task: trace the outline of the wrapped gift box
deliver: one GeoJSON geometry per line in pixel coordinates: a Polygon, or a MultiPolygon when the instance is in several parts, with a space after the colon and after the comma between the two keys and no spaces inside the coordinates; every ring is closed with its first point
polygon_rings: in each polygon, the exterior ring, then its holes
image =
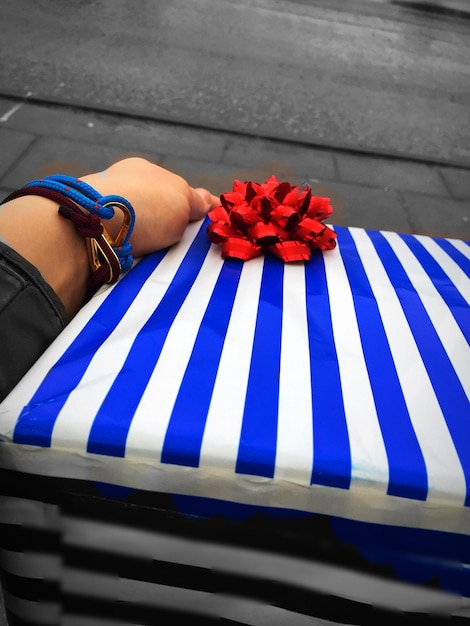
{"type": "Polygon", "coordinates": [[[152,611],[180,611],[213,619],[220,616],[242,623],[296,623],[307,615],[330,619],[349,617],[349,623],[373,623],[381,611],[469,616],[470,596],[470,247],[463,241],[337,227],[337,248],[313,254],[311,262],[286,264],[274,257],[262,256],[245,263],[221,259],[220,249],[208,241],[205,222],[191,225],[178,245],[140,260],[114,287],[102,291],[88,303],[0,407],[0,492],[3,496],[0,518],[5,530],[2,545],[5,595],[12,619],[36,620],[41,609],[50,621],[61,614],[81,615],[82,623],[97,624],[97,615],[122,617],[129,608],[128,623],[152,623],[152,611]],[[239,581],[224,594],[213,582],[199,585],[201,571],[213,568],[239,581]],[[197,572],[175,583],[169,563],[197,572]],[[31,597],[25,596],[18,581],[29,577],[39,583],[31,597]],[[46,570],[51,557],[62,559],[62,566],[46,570]],[[149,573],[148,558],[160,565],[149,573]],[[129,575],[129,558],[139,560],[129,575]]]}

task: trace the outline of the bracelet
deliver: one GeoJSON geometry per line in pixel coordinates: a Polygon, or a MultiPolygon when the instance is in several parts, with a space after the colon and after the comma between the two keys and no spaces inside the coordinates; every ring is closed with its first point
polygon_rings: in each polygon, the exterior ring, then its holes
{"type": "Polygon", "coordinates": [[[25,195],[36,195],[45,197],[59,203],[59,215],[72,221],[78,233],[85,238],[89,262],[92,271],[92,275],[86,299],[91,297],[103,283],[111,284],[117,281],[121,271],[127,271],[133,265],[132,247],[129,241],[135,222],[135,215],[133,207],[125,198],[115,195],[102,196],[92,187],[85,182],[70,176],[56,175],[30,181],[23,187],[7,196],[1,204],[25,195]],[[113,240],[101,222],[102,219],[109,219],[115,214],[115,206],[123,212],[124,219],[117,237],[113,240]]]}
{"type": "Polygon", "coordinates": [[[120,260],[121,267],[124,272],[131,267],[133,262],[132,249],[129,239],[133,230],[135,219],[134,207],[124,198],[116,195],[103,196],[87,183],[74,177],[63,175],[53,175],[41,179],[37,179],[28,183],[21,189],[7,197],[5,202],[19,195],[43,195],[38,190],[48,190],[58,192],[92,214],[96,214],[100,219],[109,219],[114,216],[114,207],[120,208],[124,214],[124,221],[114,243],[113,248],[120,260]]]}

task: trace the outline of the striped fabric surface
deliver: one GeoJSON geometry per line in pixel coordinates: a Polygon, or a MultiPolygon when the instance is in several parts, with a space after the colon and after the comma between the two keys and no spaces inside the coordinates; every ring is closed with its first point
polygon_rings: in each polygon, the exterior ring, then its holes
{"type": "MultiPolygon", "coordinates": [[[[318,559],[306,558],[304,540],[304,552],[271,549],[233,542],[237,527],[232,525],[222,534],[216,524],[202,532],[203,520],[150,517],[142,527],[133,507],[125,507],[125,513],[116,507],[91,516],[86,498],[66,507],[27,499],[3,497],[0,501],[0,562],[3,572],[4,595],[10,614],[10,626],[58,625],[65,626],[128,626],[164,624],[183,626],[222,624],[257,626],[335,626],[341,624],[376,626],[387,622],[407,626],[422,624],[430,626],[467,626],[470,622],[470,598],[462,597],[451,588],[447,590],[413,584],[318,559]]],[[[454,566],[449,573],[454,585],[458,580],[464,589],[465,574],[454,566]]],[[[442,567],[431,570],[430,577],[440,579],[447,563],[442,567]]],[[[406,571],[412,570],[412,558],[406,562],[406,571]]]]}
{"type": "MultiPolygon", "coordinates": [[[[192,494],[198,471],[217,478],[222,498],[235,499],[232,487],[248,475],[255,491],[270,491],[278,506],[292,506],[282,495],[291,488],[300,492],[293,508],[315,510],[310,495],[320,486],[327,494],[360,493],[368,489],[382,497],[382,502],[447,503],[470,519],[470,246],[464,241],[337,227],[338,243],[336,250],[315,254],[307,264],[287,264],[267,256],[244,263],[221,259],[220,249],[208,242],[205,223],[191,224],[179,245],[142,259],[118,284],[93,298],[0,407],[0,432],[5,444],[36,452],[29,464],[38,461],[38,473],[60,471],[38,460],[37,450],[74,451],[83,460],[74,471],[91,477],[100,460],[120,459],[114,482],[140,488],[134,469],[144,458],[146,466],[178,474],[178,492],[192,494]]],[[[0,463],[9,465],[8,454],[0,463]]]]}

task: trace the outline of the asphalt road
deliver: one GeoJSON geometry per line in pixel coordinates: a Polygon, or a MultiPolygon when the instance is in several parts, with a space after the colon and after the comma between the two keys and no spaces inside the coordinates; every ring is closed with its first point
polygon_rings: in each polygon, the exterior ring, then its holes
{"type": "Polygon", "coordinates": [[[470,164],[470,21],[447,16],[416,13],[404,7],[357,0],[141,0],[137,4],[126,0],[34,0],[2,0],[0,27],[0,94],[22,95],[30,92],[38,99],[66,102],[262,136],[460,164],[470,164]]]}

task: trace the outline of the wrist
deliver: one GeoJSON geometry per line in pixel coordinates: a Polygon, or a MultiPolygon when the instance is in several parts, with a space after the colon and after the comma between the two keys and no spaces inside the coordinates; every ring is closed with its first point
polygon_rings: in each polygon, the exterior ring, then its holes
{"type": "Polygon", "coordinates": [[[45,280],[56,293],[63,303],[69,317],[73,316],[83,303],[90,275],[90,271],[85,243],[68,220],[64,220],[58,213],[58,203],[38,196],[25,196],[11,200],[0,206],[0,235],[9,246],[38,269],[45,280]]]}
{"type": "MultiPolygon", "coordinates": [[[[32,181],[8,196],[4,203],[21,198],[39,197],[53,203],[46,206],[54,207],[55,217],[64,218],[74,226],[77,235],[82,237],[86,243],[86,249],[91,275],[84,299],[79,302],[79,306],[94,294],[101,285],[116,282],[121,272],[129,270],[133,263],[132,248],[129,239],[134,226],[135,214],[132,206],[124,197],[113,195],[103,195],[84,180],[64,175],[54,175],[32,181]],[[115,217],[116,209],[122,212],[121,223],[118,233],[114,238],[101,223],[115,217]]],[[[9,240],[15,239],[13,245],[17,246],[21,244],[17,237],[19,233],[15,226],[18,222],[13,220],[10,228],[9,240]]],[[[33,253],[27,253],[37,264],[36,245],[33,253]]],[[[23,249],[28,251],[28,245],[23,243],[23,249]]],[[[70,290],[75,289],[72,283],[70,290]]],[[[27,206],[25,201],[21,206],[27,206]]],[[[43,260],[41,267],[45,265],[43,260]]]]}

